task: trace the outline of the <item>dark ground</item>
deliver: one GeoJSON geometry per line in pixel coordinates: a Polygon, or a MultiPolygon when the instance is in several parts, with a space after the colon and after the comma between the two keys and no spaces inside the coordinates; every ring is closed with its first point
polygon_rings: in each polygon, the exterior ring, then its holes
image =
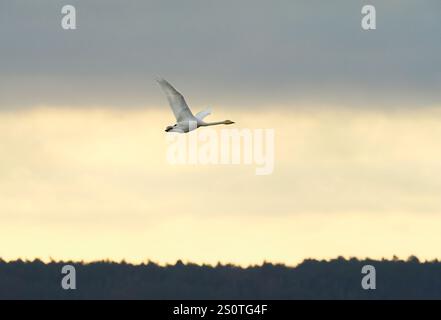
{"type": "Polygon", "coordinates": [[[306,260],[296,267],[268,264],[243,268],[231,265],[203,266],[179,263],[163,267],[150,263],[139,265],[133,265],[125,263],[97,262],[87,264],[72,262],[53,262],[46,264],[38,260],[30,262],[21,260],[7,263],[0,259],[0,299],[424,299],[441,299],[441,262],[420,262],[413,256],[406,261],[397,260],[361,260],[353,259],[347,260],[340,258],[329,261],[306,260]],[[63,290],[61,286],[62,275],[61,270],[64,264],[73,264],[76,270],[76,290],[63,290]],[[362,266],[368,264],[376,267],[376,290],[365,290],[361,289],[362,266]]]}

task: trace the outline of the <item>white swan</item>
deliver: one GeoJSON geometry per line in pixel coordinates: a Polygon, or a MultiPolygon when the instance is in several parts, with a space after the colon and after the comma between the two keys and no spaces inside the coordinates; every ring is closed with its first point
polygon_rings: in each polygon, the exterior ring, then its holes
{"type": "Polygon", "coordinates": [[[170,83],[163,79],[157,79],[157,81],[166,95],[169,103],[176,118],[177,122],[174,126],[169,126],[164,130],[167,132],[174,132],[185,133],[196,129],[203,126],[208,126],[224,124],[227,125],[232,124],[235,122],[228,120],[216,122],[205,122],[202,120],[212,112],[208,109],[198,113],[194,116],[186,103],[184,98],[170,83]]]}

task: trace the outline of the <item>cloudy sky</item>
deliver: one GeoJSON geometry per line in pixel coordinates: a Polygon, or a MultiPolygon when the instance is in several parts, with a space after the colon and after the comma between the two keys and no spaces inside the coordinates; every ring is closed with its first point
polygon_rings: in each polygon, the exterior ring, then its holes
{"type": "Polygon", "coordinates": [[[6,259],[39,257],[45,259],[125,259],[136,262],[150,259],[164,263],[173,261],[259,263],[264,260],[294,264],[307,257],[328,258],[337,256],[380,257],[418,255],[422,258],[439,258],[441,218],[441,55],[439,1],[275,1],[139,1],[88,0],[56,1],[0,1],[0,243],[0,256],[6,259]],[[209,105],[213,108],[212,120],[233,119],[237,129],[275,129],[275,172],[267,176],[256,176],[252,165],[172,166],[165,161],[167,146],[164,127],[175,122],[162,93],[154,80],[157,75],[167,78],[182,92],[195,112],[209,105]],[[377,31],[361,30],[361,7],[368,2],[377,8],[377,31]],[[73,4],[77,11],[77,31],[61,29],[62,5],[73,4]]]}

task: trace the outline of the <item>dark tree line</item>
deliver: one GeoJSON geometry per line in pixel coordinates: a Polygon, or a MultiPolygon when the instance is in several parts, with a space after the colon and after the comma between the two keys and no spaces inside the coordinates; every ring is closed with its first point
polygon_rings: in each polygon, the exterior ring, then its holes
{"type": "Polygon", "coordinates": [[[435,261],[421,263],[414,256],[406,261],[398,260],[361,260],[340,258],[328,261],[307,260],[295,267],[288,267],[284,265],[266,263],[262,265],[243,268],[232,265],[220,265],[214,266],[187,264],[178,261],[175,265],[161,266],[151,262],[139,265],[103,261],[91,263],[63,262],[44,263],[39,260],[6,262],[0,259],[0,299],[423,299],[441,299],[441,262],[435,261]],[[62,267],[67,264],[75,265],[77,290],[63,290],[61,286],[62,267]],[[376,267],[376,290],[363,290],[361,286],[362,268],[366,263],[376,267]]]}

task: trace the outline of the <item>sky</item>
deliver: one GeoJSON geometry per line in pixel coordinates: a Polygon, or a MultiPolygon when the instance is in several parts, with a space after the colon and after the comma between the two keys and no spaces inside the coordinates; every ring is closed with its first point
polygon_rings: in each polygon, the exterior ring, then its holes
{"type": "Polygon", "coordinates": [[[328,259],[339,255],[375,258],[416,255],[423,259],[439,258],[441,218],[441,102],[441,43],[436,39],[441,29],[438,1],[274,1],[142,1],[86,0],[29,2],[0,0],[0,243],[1,259],[27,258],[92,260],[103,259],[173,263],[178,259],[200,263],[230,262],[245,265],[270,261],[293,265],[306,258],[328,259]],[[251,165],[171,165],[166,161],[167,143],[164,127],[175,122],[166,100],[155,80],[158,75],[167,79],[183,93],[194,112],[209,106],[214,110],[209,120],[232,119],[236,129],[273,129],[275,133],[275,165],[273,174],[258,177],[251,165]],[[377,11],[377,30],[361,30],[361,6],[374,3],[377,11]],[[77,11],[77,30],[61,29],[62,5],[73,4],[77,11]]]}

